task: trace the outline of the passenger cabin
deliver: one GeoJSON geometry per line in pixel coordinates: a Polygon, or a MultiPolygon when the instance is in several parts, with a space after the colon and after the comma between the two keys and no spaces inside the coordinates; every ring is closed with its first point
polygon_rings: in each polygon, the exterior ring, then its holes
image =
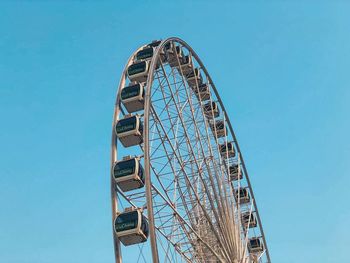
{"type": "MultiPolygon", "coordinates": [[[[155,51],[155,47],[149,46],[148,46],[137,52],[136,57],[135,56],[136,61],[148,61],[150,63],[155,51]]],[[[157,59],[156,68],[157,69],[158,69],[160,65],[159,59],[158,61],[157,59]]],[[[160,56],[162,60],[162,55],[166,54],[164,52],[160,52],[160,56]]],[[[150,64],[149,65],[150,67],[150,64]]]]}
{"type": "Polygon", "coordinates": [[[115,127],[115,131],[118,138],[120,140],[124,147],[127,147],[139,144],[143,142],[143,127],[142,122],[138,114],[134,115],[129,114],[122,119],[117,122],[115,127]]]}
{"type": "Polygon", "coordinates": [[[179,66],[179,62],[180,64],[183,57],[183,55],[182,50],[180,46],[176,46],[176,45],[172,43],[170,47],[171,48],[168,48],[166,52],[167,56],[167,60],[170,66],[172,67],[179,66]]]}
{"type": "Polygon", "coordinates": [[[115,163],[113,171],[114,178],[117,184],[122,191],[125,192],[143,187],[145,183],[144,171],[139,159],[135,157],[133,158],[127,156],[121,161],[115,163]]]}
{"type": "Polygon", "coordinates": [[[229,167],[230,178],[230,181],[235,181],[243,179],[243,175],[240,171],[239,166],[238,164],[235,164],[229,167]]]}
{"type": "MultiPolygon", "coordinates": [[[[164,49],[163,47],[163,51],[162,49],[159,54],[160,54],[161,61],[164,63],[166,60],[166,55],[165,50],[167,49],[167,45],[168,47],[170,43],[168,43],[164,49]]],[[[162,41],[160,40],[156,41],[158,40],[154,41],[147,45],[150,47],[153,47],[154,51],[155,51],[156,48],[160,45],[162,41]]]]}
{"type": "Polygon", "coordinates": [[[238,190],[236,190],[236,194],[237,202],[239,199],[239,203],[242,204],[249,203],[250,201],[250,197],[249,192],[247,188],[241,188],[238,190]]]}
{"type": "Polygon", "coordinates": [[[223,158],[227,158],[228,156],[228,158],[236,156],[235,155],[235,151],[234,144],[231,140],[231,142],[229,142],[222,144],[218,147],[220,147],[220,153],[223,158]]]}
{"type": "Polygon", "coordinates": [[[143,50],[138,51],[136,55],[136,59],[137,61],[148,60],[152,58],[154,53],[154,48],[152,47],[146,47],[142,49],[143,50]]]}
{"type": "Polygon", "coordinates": [[[188,84],[192,89],[196,89],[197,83],[199,87],[201,85],[203,81],[202,78],[199,68],[196,68],[192,71],[186,76],[188,84]]]}
{"type": "Polygon", "coordinates": [[[261,238],[257,237],[258,238],[254,237],[254,238],[249,239],[248,245],[248,249],[249,253],[262,253],[264,250],[264,246],[262,241],[261,238]]]}
{"type": "Polygon", "coordinates": [[[165,44],[163,48],[160,52],[160,57],[162,62],[165,63],[167,60],[167,50],[168,50],[172,47],[172,43],[169,42],[165,44]]]}
{"type": "Polygon", "coordinates": [[[141,62],[136,62],[129,66],[127,70],[127,74],[130,80],[130,81],[141,82],[146,82],[148,76],[149,64],[150,61],[139,61],[141,62]]]}
{"type": "Polygon", "coordinates": [[[141,243],[147,241],[149,233],[149,227],[147,218],[143,215],[142,210],[138,208],[138,209],[125,210],[125,211],[117,215],[115,220],[114,229],[119,240],[126,246],[141,243]]]}
{"type": "Polygon", "coordinates": [[[220,115],[220,111],[217,103],[215,102],[209,102],[204,105],[203,106],[204,113],[207,118],[215,118],[219,116],[220,115]]]}
{"type": "Polygon", "coordinates": [[[143,86],[140,82],[136,84],[132,84],[128,86],[123,88],[121,92],[121,101],[129,113],[135,112],[144,109],[144,99],[145,91],[143,86]]]}
{"type": "Polygon", "coordinates": [[[253,228],[257,226],[257,221],[256,217],[254,213],[246,212],[247,213],[243,213],[241,219],[242,223],[244,228],[247,229],[249,226],[249,228],[253,228]]]}
{"type": "Polygon", "coordinates": [[[192,58],[192,56],[190,55],[186,55],[185,57],[184,55],[180,61],[180,66],[177,66],[179,72],[181,75],[181,71],[183,75],[186,76],[193,71],[192,58]]]}
{"type": "Polygon", "coordinates": [[[205,101],[210,99],[210,94],[209,85],[205,83],[203,84],[202,84],[197,88],[198,87],[193,88],[193,90],[199,101],[200,100],[205,101]]]}
{"type": "Polygon", "coordinates": [[[217,138],[224,137],[227,133],[227,129],[226,129],[224,120],[215,120],[217,121],[213,121],[210,123],[210,127],[212,131],[217,138]]]}

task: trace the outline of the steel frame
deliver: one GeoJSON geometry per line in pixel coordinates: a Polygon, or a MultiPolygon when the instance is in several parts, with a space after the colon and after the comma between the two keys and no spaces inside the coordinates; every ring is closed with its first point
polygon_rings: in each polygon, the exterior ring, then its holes
{"type": "MultiPolygon", "coordinates": [[[[164,262],[175,262],[178,258],[175,253],[179,254],[181,259],[187,262],[255,262],[247,253],[247,243],[250,230],[242,227],[240,215],[242,211],[254,212],[258,222],[257,234],[253,229],[253,236],[261,236],[265,249],[256,262],[271,262],[261,221],[246,167],[235,135],[226,111],[215,86],[209,74],[198,56],[188,44],[179,38],[172,37],[162,41],[156,49],[151,61],[146,86],[144,114],[144,142],[141,148],[143,152],[145,176],[145,189],[129,193],[123,193],[117,186],[113,177],[113,166],[117,159],[118,147],[114,127],[120,116],[124,112],[121,106],[120,93],[126,83],[128,66],[131,65],[136,54],[143,46],[136,50],[129,59],[123,71],[117,93],[112,126],[111,159],[111,179],[112,225],[118,212],[118,199],[122,198],[131,205],[144,208],[147,212],[150,228],[150,241],[153,263],[160,262],[159,245],[164,251],[164,262]],[[193,91],[187,83],[181,68],[171,68],[163,63],[160,56],[165,45],[171,41],[187,51],[193,62],[192,71],[195,63],[204,74],[211,91],[210,104],[215,96],[223,114],[223,120],[229,131],[223,138],[216,137],[216,125],[213,133],[203,111],[201,97],[196,98],[193,91]],[[235,190],[240,189],[241,181],[229,183],[229,170],[230,162],[237,162],[244,175],[244,180],[251,196],[250,207],[240,204],[235,195],[235,190]],[[222,158],[219,151],[219,144],[228,142],[229,136],[233,140],[238,158],[222,158]],[[167,243],[167,247],[160,241],[164,239],[167,243]],[[172,174],[174,178],[172,182],[168,182],[172,174]],[[232,261],[234,257],[238,261],[232,261]],[[159,143],[158,147],[153,145],[159,143]]],[[[115,257],[115,263],[122,263],[121,248],[119,241],[113,230],[115,257]]],[[[199,93],[199,85],[196,79],[196,88],[199,93]]],[[[177,64],[181,65],[179,59],[176,55],[177,64]]],[[[140,247],[140,256],[145,260],[140,247]]],[[[215,121],[214,114],[211,119],[215,121]]]]}

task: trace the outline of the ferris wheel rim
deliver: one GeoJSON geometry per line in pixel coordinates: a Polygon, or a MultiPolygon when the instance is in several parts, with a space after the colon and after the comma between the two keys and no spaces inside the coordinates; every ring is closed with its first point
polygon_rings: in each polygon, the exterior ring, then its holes
{"type": "MultiPolygon", "coordinates": [[[[151,191],[152,183],[150,169],[149,136],[149,120],[153,78],[157,60],[160,59],[160,52],[165,45],[170,42],[176,42],[186,47],[191,53],[191,54],[196,60],[207,77],[218,101],[222,109],[223,109],[226,121],[235,145],[240,156],[241,163],[243,168],[249,189],[252,196],[252,201],[254,205],[263,242],[265,246],[265,251],[268,262],[270,262],[270,258],[266,240],[256,202],[254,197],[254,193],[249,179],[248,172],[245,165],[241,151],[225,107],[210,75],[203,63],[191,46],[181,39],[177,37],[171,37],[161,41],[161,42],[157,47],[150,63],[146,85],[144,113],[144,130],[148,132],[144,132],[144,146],[145,180],[146,197],[148,214],[150,226],[150,237],[153,261],[155,263],[159,263],[159,258],[155,231],[153,207],[153,197],[151,191]]],[[[124,69],[119,83],[112,127],[118,119],[120,112],[120,92],[126,81],[126,72],[129,65],[131,64],[136,53],[147,45],[143,45],[134,52],[130,57],[124,69]]],[[[111,171],[112,210],[112,217],[113,223],[115,218],[115,212],[118,206],[118,202],[115,197],[114,179],[111,171]]],[[[117,157],[117,144],[114,135],[114,130],[112,132],[111,168],[117,157]]],[[[116,262],[121,263],[120,246],[119,241],[113,232],[116,262]]]]}
{"type": "Polygon", "coordinates": [[[116,97],[112,123],[111,144],[110,168],[111,201],[112,217],[113,240],[113,244],[115,259],[115,263],[122,263],[121,253],[120,242],[115,233],[114,228],[114,223],[116,216],[116,211],[118,211],[118,204],[116,191],[115,186],[115,181],[113,175],[113,169],[115,162],[117,159],[117,141],[115,137],[114,126],[116,122],[121,111],[120,106],[120,96],[122,88],[125,84],[126,80],[125,76],[127,71],[128,66],[132,64],[133,56],[134,58],[135,53],[142,49],[143,45],[136,49],[130,56],[122,72],[118,86],[116,97]]]}

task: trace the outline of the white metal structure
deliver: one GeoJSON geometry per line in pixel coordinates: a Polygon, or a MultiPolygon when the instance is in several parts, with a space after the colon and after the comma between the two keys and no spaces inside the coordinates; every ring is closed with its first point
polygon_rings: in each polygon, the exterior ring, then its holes
{"type": "MultiPolygon", "coordinates": [[[[114,226],[116,216],[127,207],[141,208],[149,223],[149,236],[147,241],[139,244],[133,249],[123,246],[114,230],[115,262],[195,262],[208,263],[212,262],[239,263],[271,262],[261,221],[243,157],[229,119],[212,79],[198,56],[188,44],[179,38],[168,39],[142,46],[133,53],[126,65],[121,77],[116,100],[112,131],[111,164],[112,221],[114,226]],[[120,144],[115,128],[119,120],[129,113],[120,100],[122,89],[135,82],[142,82],[145,90],[143,111],[138,112],[143,124],[143,138],[138,145],[131,146],[120,144]],[[143,163],[145,179],[144,187],[131,189],[124,193],[117,185],[113,175],[114,171],[113,167],[117,160],[131,154],[137,156],[143,163]],[[136,54],[148,47],[154,47],[152,58],[147,57],[147,68],[127,72],[130,66],[143,60],[141,55],[136,59],[136,54]],[[222,155],[219,146],[233,141],[235,155],[222,155]],[[203,109],[203,104],[216,102],[219,116],[213,111],[211,117],[203,109]],[[239,164],[240,177],[235,180],[230,180],[230,166],[239,164]],[[254,215],[254,224],[250,224],[247,214],[254,215]],[[241,215],[245,215],[243,223],[241,215]],[[184,61],[185,56],[191,56],[184,61]]],[[[124,242],[128,243],[128,236],[124,236],[124,242]]]]}

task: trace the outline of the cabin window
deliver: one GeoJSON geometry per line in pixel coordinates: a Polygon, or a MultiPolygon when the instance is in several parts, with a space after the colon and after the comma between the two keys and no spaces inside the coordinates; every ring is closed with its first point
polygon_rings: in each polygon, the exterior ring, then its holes
{"type": "Polygon", "coordinates": [[[208,87],[207,84],[203,84],[199,86],[199,92],[207,92],[208,91],[208,87]]]}
{"type": "Polygon", "coordinates": [[[139,173],[138,173],[140,178],[142,181],[143,183],[145,181],[144,174],[144,170],[140,163],[139,164],[139,173]]]}
{"type": "Polygon", "coordinates": [[[223,153],[227,151],[228,149],[228,151],[232,151],[233,145],[231,142],[226,144],[220,145],[220,151],[223,153]]]}
{"type": "Polygon", "coordinates": [[[248,196],[248,194],[247,189],[243,188],[245,189],[241,189],[240,188],[239,193],[240,198],[244,198],[244,197],[248,196]]]}
{"type": "Polygon", "coordinates": [[[250,242],[251,247],[256,247],[260,246],[260,240],[258,239],[251,239],[250,242]]]}
{"type": "Polygon", "coordinates": [[[181,53],[181,48],[179,46],[176,46],[175,50],[176,48],[176,53],[180,55],[181,53]]]}
{"type": "Polygon", "coordinates": [[[190,73],[189,72],[188,78],[192,78],[196,76],[196,78],[199,74],[199,72],[198,68],[194,68],[196,69],[190,73]]]}
{"type": "Polygon", "coordinates": [[[139,123],[139,130],[142,134],[143,130],[143,125],[141,121],[139,123]]]}
{"type": "Polygon", "coordinates": [[[136,84],[136,85],[129,86],[122,89],[121,94],[121,99],[123,100],[134,97],[138,96],[140,93],[140,84],[136,84]]]}
{"type": "Polygon", "coordinates": [[[223,154],[226,150],[226,144],[220,146],[220,150],[223,154]]]}
{"type": "Polygon", "coordinates": [[[228,150],[231,151],[233,147],[233,144],[231,142],[227,144],[228,150]]]}
{"type": "Polygon", "coordinates": [[[147,65],[145,61],[142,62],[133,64],[130,67],[129,65],[128,71],[128,75],[133,75],[144,72],[146,69],[146,65],[147,65]]]}
{"type": "Polygon", "coordinates": [[[122,161],[117,163],[114,168],[114,174],[115,178],[117,178],[133,174],[135,171],[136,166],[136,162],[135,159],[130,159],[132,160],[122,161]]]}
{"type": "Polygon", "coordinates": [[[128,230],[136,228],[138,223],[138,212],[136,211],[132,211],[134,212],[124,213],[119,215],[116,220],[115,227],[116,231],[119,232],[128,230]]]}
{"type": "Polygon", "coordinates": [[[150,58],[153,56],[153,48],[151,47],[149,48],[147,48],[142,50],[138,52],[136,56],[137,60],[145,59],[150,58]]]}
{"type": "Polygon", "coordinates": [[[205,112],[206,111],[211,111],[213,109],[215,111],[217,107],[216,103],[214,102],[210,103],[208,103],[204,105],[205,112]]]}
{"type": "Polygon", "coordinates": [[[181,64],[184,65],[184,64],[188,64],[189,62],[189,56],[188,55],[184,57],[181,64]]]}
{"type": "Polygon", "coordinates": [[[217,121],[215,125],[217,130],[225,129],[224,128],[224,122],[223,121],[219,121],[218,123],[217,121]]]}
{"type": "Polygon", "coordinates": [[[133,130],[136,128],[136,122],[137,124],[136,117],[137,116],[135,116],[125,119],[119,120],[116,126],[116,131],[117,133],[121,133],[133,130]]]}
{"type": "Polygon", "coordinates": [[[230,173],[233,174],[238,172],[238,166],[232,166],[228,169],[230,169],[230,173]]]}
{"type": "Polygon", "coordinates": [[[246,213],[248,214],[244,214],[243,217],[243,221],[244,221],[248,222],[249,220],[249,218],[251,223],[256,221],[255,220],[254,214],[252,214],[246,213]]]}
{"type": "Polygon", "coordinates": [[[145,236],[148,236],[149,232],[149,228],[147,219],[143,214],[142,217],[142,231],[144,232],[145,236]]]}
{"type": "Polygon", "coordinates": [[[249,221],[250,217],[250,215],[249,214],[245,214],[244,216],[243,214],[243,220],[245,221],[249,221]]]}

